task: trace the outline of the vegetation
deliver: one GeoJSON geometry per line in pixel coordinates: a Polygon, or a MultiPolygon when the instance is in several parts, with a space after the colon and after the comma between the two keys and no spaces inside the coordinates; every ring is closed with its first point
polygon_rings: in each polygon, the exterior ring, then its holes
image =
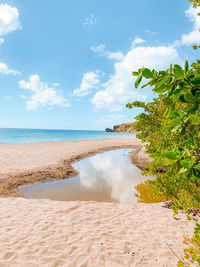
{"type": "MultiPolygon", "coordinates": [[[[200,194],[200,61],[198,60],[189,67],[186,59],[184,69],[177,64],[164,71],[158,71],[145,68],[140,69],[132,74],[137,77],[134,87],[138,88],[143,79],[147,82],[141,87],[143,88],[148,85],[152,87],[154,92],[158,93],[158,97],[151,102],[147,104],[137,101],[127,104],[127,108],[142,107],[145,111],[136,117],[136,121],[135,130],[140,133],[137,135],[142,141],[147,143],[146,148],[147,152],[154,161],[148,165],[149,171],[146,171],[147,174],[155,175],[156,179],[148,182],[158,189],[157,193],[164,196],[168,199],[174,199],[173,209],[175,216],[181,208],[187,212],[189,220],[195,220],[196,224],[193,238],[189,239],[185,238],[184,243],[189,244],[185,251],[185,258],[179,261],[179,266],[189,266],[195,263],[200,265],[200,226],[199,222],[200,194]],[[163,172],[157,172],[161,167],[163,172]]],[[[193,0],[194,7],[200,6],[200,0],[193,0]]],[[[200,47],[196,45],[195,48],[200,47]]]]}
{"type": "Polygon", "coordinates": [[[130,133],[135,132],[135,122],[131,122],[129,123],[124,123],[120,125],[118,125],[117,130],[116,128],[115,132],[128,132],[130,133]]]}

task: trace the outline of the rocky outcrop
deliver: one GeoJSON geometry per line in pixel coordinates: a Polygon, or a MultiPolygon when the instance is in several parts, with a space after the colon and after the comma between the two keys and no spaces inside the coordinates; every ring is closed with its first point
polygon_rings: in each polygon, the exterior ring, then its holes
{"type": "Polygon", "coordinates": [[[122,125],[114,125],[113,127],[113,131],[117,131],[120,127],[122,125]]]}
{"type": "Polygon", "coordinates": [[[113,129],[109,128],[106,128],[105,131],[108,132],[113,132],[113,129]]]}
{"type": "Polygon", "coordinates": [[[136,133],[135,127],[133,126],[135,126],[135,122],[130,122],[132,123],[124,123],[120,125],[115,125],[114,124],[113,129],[109,128],[106,128],[105,131],[108,132],[123,132],[136,133]]]}

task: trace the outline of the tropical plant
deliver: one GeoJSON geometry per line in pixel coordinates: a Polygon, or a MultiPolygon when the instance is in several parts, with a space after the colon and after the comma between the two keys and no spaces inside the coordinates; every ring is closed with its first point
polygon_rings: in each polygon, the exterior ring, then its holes
{"type": "Polygon", "coordinates": [[[148,182],[160,190],[159,192],[169,198],[174,200],[173,209],[176,215],[181,207],[196,220],[196,225],[194,238],[186,241],[196,246],[187,251],[186,258],[190,254],[191,258],[200,264],[200,227],[198,221],[200,202],[200,68],[199,61],[193,63],[191,68],[188,67],[188,63],[186,60],[184,69],[178,65],[171,66],[165,71],[159,71],[143,68],[133,73],[137,78],[135,84],[136,89],[143,79],[149,80],[146,84],[142,86],[143,88],[148,85],[152,86],[154,92],[158,93],[158,97],[154,99],[151,103],[146,104],[138,101],[127,104],[127,108],[138,107],[143,107],[145,111],[136,117],[137,122],[135,127],[139,134],[137,135],[142,141],[147,143],[146,148],[147,153],[155,160],[148,165],[149,169],[148,174],[155,175],[156,179],[148,182]],[[163,169],[163,172],[157,172],[158,169],[163,169]]]}
{"type": "MultiPolygon", "coordinates": [[[[196,224],[194,235],[191,239],[185,238],[184,242],[190,246],[185,251],[185,256],[183,260],[179,261],[179,266],[188,266],[189,262],[200,264],[200,226],[199,222],[200,194],[200,61],[198,60],[189,67],[186,59],[184,68],[177,64],[164,71],[151,70],[147,68],[142,68],[132,74],[137,77],[135,84],[136,89],[144,79],[145,83],[142,87],[149,86],[153,87],[153,91],[159,95],[150,103],[146,103],[137,101],[127,104],[127,108],[141,107],[145,110],[136,117],[135,130],[140,133],[136,136],[146,143],[146,151],[154,161],[149,164],[147,174],[155,175],[156,179],[148,182],[158,189],[158,193],[174,201],[173,209],[175,216],[180,209],[184,209],[189,219],[195,220],[196,224]],[[158,169],[162,169],[162,172],[158,172],[158,169]]],[[[194,7],[200,6],[200,0],[193,0],[194,7]]]]}

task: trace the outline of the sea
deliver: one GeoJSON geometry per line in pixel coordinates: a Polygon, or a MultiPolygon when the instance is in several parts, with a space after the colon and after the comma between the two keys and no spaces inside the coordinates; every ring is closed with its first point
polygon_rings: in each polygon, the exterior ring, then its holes
{"type": "Polygon", "coordinates": [[[40,129],[33,129],[11,128],[0,128],[0,144],[11,144],[22,143],[45,142],[67,141],[76,140],[83,140],[96,139],[119,138],[131,138],[136,136],[135,134],[131,133],[127,133],[107,132],[103,131],[85,130],[74,130],[40,129]]]}

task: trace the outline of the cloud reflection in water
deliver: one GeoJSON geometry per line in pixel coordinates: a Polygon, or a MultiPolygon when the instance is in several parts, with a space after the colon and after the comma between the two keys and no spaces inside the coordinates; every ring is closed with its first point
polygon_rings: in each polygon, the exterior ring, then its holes
{"type": "Polygon", "coordinates": [[[73,165],[74,168],[79,171],[80,182],[81,186],[89,189],[92,191],[102,191],[102,194],[107,194],[111,201],[116,201],[122,203],[134,203],[138,201],[134,195],[137,191],[135,188],[135,186],[145,181],[147,178],[140,174],[140,171],[137,167],[130,163],[128,156],[128,152],[132,150],[114,150],[116,151],[105,152],[104,154],[100,154],[90,158],[88,162],[81,161],[73,165]]]}
{"type": "Polygon", "coordinates": [[[130,203],[136,203],[138,199],[134,194],[139,192],[135,188],[135,186],[144,182],[148,178],[140,174],[140,170],[130,162],[128,155],[131,150],[125,149],[120,149],[118,150],[109,151],[80,161],[73,164],[73,167],[79,172],[78,176],[68,179],[55,181],[37,185],[35,185],[19,189],[20,193],[32,198],[48,198],[58,200],[72,200],[95,201],[130,203]]]}

